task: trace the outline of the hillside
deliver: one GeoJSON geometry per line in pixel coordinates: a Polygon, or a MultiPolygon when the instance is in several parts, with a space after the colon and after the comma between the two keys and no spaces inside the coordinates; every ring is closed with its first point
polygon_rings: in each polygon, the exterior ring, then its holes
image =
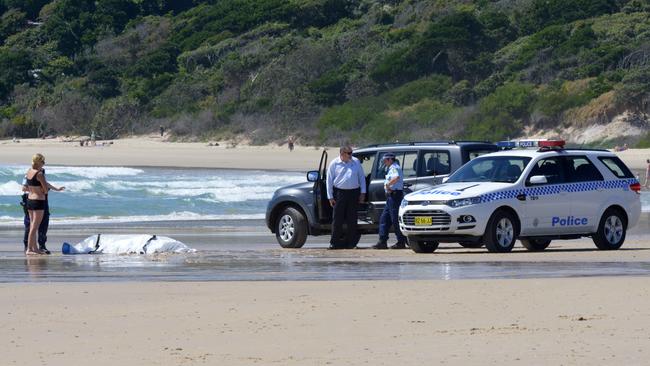
{"type": "Polygon", "coordinates": [[[650,107],[650,0],[428,0],[225,0],[215,1],[126,0],[0,0],[0,136],[34,137],[55,134],[97,134],[104,138],[151,132],[163,125],[177,139],[245,138],[254,143],[281,142],[291,135],[304,144],[338,144],[342,139],[356,143],[454,138],[492,140],[509,137],[562,135],[575,142],[608,146],[624,142],[634,146],[650,146],[648,114],[650,107]]]}

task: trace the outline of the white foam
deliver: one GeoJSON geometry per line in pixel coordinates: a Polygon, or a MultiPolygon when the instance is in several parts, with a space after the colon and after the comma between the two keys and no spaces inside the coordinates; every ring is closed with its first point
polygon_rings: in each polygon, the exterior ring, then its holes
{"type": "MultiPolygon", "coordinates": [[[[234,214],[212,215],[204,215],[196,213],[183,211],[185,212],[175,212],[165,215],[143,215],[106,217],[108,216],[72,217],[50,217],[50,223],[57,224],[77,224],[82,225],[97,224],[120,223],[171,221],[214,221],[237,220],[255,220],[264,219],[265,214],[234,214]]],[[[23,225],[23,217],[0,216],[0,227],[23,225]]]]}
{"type": "Polygon", "coordinates": [[[14,181],[10,181],[3,184],[0,184],[0,196],[18,196],[22,194],[22,185],[18,182],[14,181]]]}

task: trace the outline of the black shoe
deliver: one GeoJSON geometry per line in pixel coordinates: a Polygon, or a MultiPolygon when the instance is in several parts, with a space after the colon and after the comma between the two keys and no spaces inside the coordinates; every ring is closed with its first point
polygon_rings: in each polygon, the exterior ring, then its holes
{"type": "Polygon", "coordinates": [[[328,250],[341,250],[346,248],[339,246],[335,246],[330,244],[330,247],[329,245],[328,250]]]}
{"type": "Polygon", "coordinates": [[[387,243],[384,241],[379,240],[375,245],[370,248],[375,249],[388,249],[387,243]]]}
{"type": "Polygon", "coordinates": [[[52,253],[44,246],[39,247],[40,250],[46,254],[49,255],[52,253]]]}
{"type": "Polygon", "coordinates": [[[406,244],[403,242],[397,242],[397,243],[391,246],[390,245],[390,249],[406,249],[406,244]]]}

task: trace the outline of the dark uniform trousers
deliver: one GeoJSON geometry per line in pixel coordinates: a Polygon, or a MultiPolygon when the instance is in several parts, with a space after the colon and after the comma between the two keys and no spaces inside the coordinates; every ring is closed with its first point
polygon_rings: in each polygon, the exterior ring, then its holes
{"type": "Polygon", "coordinates": [[[358,230],[357,225],[357,219],[360,193],[360,189],[342,189],[334,188],[334,197],[336,201],[333,210],[332,235],[330,243],[333,247],[346,247],[351,246],[354,242],[356,245],[356,239],[358,230]],[[343,224],[346,224],[347,228],[344,233],[343,224]]]}
{"type": "Polygon", "coordinates": [[[379,233],[379,239],[384,242],[388,241],[389,232],[391,225],[394,225],[396,237],[399,243],[406,243],[406,239],[399,227],[398,215],[399,207],[403,198],[403,190],[398,190],[386,194],[387,198],[380,220],[379,233]]]}
{"type": "MultiPolygon", "coordinates": [[[[40,249],[46,249],[47,233],[49,226],[49,220],[50,214],[48,201],[46,195],[44,215],[38,229],[38,244],[40,249]]],[[[23,195],[23,200],[21,204],[23,206],[24,214],[24,228],[25,226],[24,235],[24,247],[27,251],[28,235],[29,235],[30,221],[29,215],[25,206],[27,197],[27,193],[23,195]]]]}

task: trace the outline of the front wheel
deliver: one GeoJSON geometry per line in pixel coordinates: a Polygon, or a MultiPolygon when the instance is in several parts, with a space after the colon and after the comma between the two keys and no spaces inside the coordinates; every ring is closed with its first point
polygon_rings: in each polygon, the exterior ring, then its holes
{"type": "Polygon", "coordinates": [[[439,243],[434,241],[425,241],[420,239],[412,238],[408,238],[408,243],[410,248],[416,253],[433,253],[438,247],[439,243]]]}
{"type": "Polygon", "coordinates": [[[603,215],[600,221],[597,232],[591,237],[598,249],[605,250],[616,250],[620,248],[625,240],[627,223],[623,214],[619,210],[613,209],[608,209],[603,215]]]}
{"type": "Polygon", "coordinates": [[[292,207],[286,207],[281,213],[276,223],[276,239],[283,248],[300,248],[305,244],[307,236],[307,221],[304,215],[298,210],[292,207]]]}
{"type": "Polygon", "coordinates": [[[532,251],[542,251],[546,249],[550,244],[552,240],[544,239],[538,239],[531,238],[527,239],[520,239],[520,240],[522,244],[527,250],[532,251]]]}
{"type": "Polygon", "coordinates": [[[499,210],[494,213],[487,224],[486,230],[483,241],[489,252],[496,252],[501,253],[510,252],[514,246],[518,232],[517,223],[513,215],[507,211],[499,210]]]}

